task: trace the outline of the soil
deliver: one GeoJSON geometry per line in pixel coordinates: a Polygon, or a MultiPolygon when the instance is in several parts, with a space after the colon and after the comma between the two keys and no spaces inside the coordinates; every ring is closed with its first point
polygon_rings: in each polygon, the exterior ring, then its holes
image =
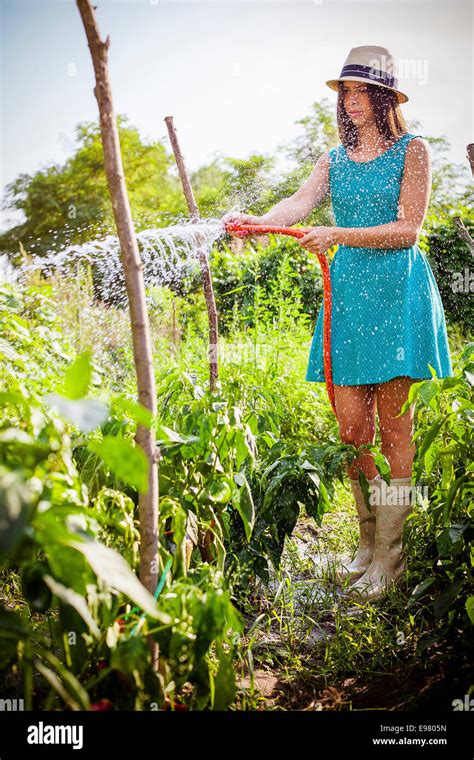
{"type": "MultiPolygon", "coordinates": [[[[474,681],[473,654],[460,647],[455,656],[447,650],[445,642],[432,646],[424,662],[411,658],[385,673],[356,673],[332,683],[317,674],[318,666],[314,651],[314,641],[331,637],[336,630],[329,610],[327,615],[318,614],[318,626],[314,628],[302,625],[299,639],[296,625],[296,647],[298,654],[298,671],[288,676],[288,669],[282,665],[278,654],[288,655],[288,633],[281,630],[277,620],[268,628],[253,633],[252,648],[255,662],[253,680],[255,692],[262,698],[260,710],[368,710],[444,712],[453,710],[452,700],[463,699],[474,681]],[[272,653],[273,664],[268,667],[264,654],[266,649],[272,653]]],[[[310,595],[310,604],[318,598],[318,593],[328,594],[327,588],[322,589],[316,576],[304,570],[291,573],[293,613],[296,617],[306,609],[310,595]]],[[[313,556],[315,566],[335,559],[312,555],[318,532],[311,524],[299,520],[293,536],[301,559],[313,556]]],[[[244,615],[247,621],[246,630],[260,613],[273,607],[271,595],[279,584],[273,577],[271,583],[260,599],[254,599],[256,607],[251,615],[244,615]]],[[[238,687],[243,690],[251,690],[251,678],[244,665],[238,687]]],[[[355,607],[352,614],[358,615],[355,607]]],[[[341,593],[334,589],[334,595],[341,593]]]]}

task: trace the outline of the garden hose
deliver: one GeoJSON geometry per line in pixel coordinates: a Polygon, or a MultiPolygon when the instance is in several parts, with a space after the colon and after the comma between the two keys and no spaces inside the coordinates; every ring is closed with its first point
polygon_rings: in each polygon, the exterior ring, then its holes
{"type": "MultiPolygon", "coordinates": [[[[334,413],[337,419],[335,402],[334,387],[332,376],[331,349],[331,312],[332,306],[330,273],[328,261],[325,255],[317,253],[317,255],[322,272],[324,297],[323,343],[324,374],[328,396],[334,413]]],[[[269,225],[239,224],[235,222],[227,222],[225,225],[227,232],[235,234],[241,238],[248,234],[282,234],[299,238],[303,237],[311,230],[303,228],[295,228],[281,227],[269,225]]]]}

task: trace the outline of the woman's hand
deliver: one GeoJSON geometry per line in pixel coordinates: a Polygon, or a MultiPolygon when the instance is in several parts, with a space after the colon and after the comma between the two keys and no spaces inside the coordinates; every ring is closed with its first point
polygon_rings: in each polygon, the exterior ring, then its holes
{"type": "MultiPolygon", "coordinates": [[[[261,217],[257,216],[251,215],[235,212],[231,212],[224,215],[220,220],[225,224],[228,222],[234,222],[238,224],[263,224],[261,217]]],[[[232,235],[238,236],[238,234],[231,231],[228,233],[232,235]]],[[[247,235],[246,237],[251,237],[251,235],[247,235]]]]}
{"type": "Polygon", "coordinates": [[[329,248],[335,244],[335,228],[333,227],[318,226],[310,229],[310,232],[298,240],[299,244],[311,252],[317,254],[324,254],[329,248]]]}

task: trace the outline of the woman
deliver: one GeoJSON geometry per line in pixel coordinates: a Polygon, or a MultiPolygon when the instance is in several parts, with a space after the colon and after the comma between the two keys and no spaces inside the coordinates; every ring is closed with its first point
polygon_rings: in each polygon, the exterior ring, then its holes
{"type": "MultiPolygon", "coordinates": [[[[409,98],[398,90],[394,59],[386,48],[364,45],[351,50],[338,79],[327,81],[328,86],[338,91],[337,118],[341,144],[320,156],[310,177],[294,195],[282,201],[261,217],[242,214],[228,214],[223,219],[256,224],[292,225],[301,221],[330,193],[337,226],[315,227],[298,242],[311,253],[323,253],[335,244],[339,247],[330,265],[332,288],[331,349],[336,408],[341,440],[356,446],[375,442],[376,409],[379,419],[382,450],[391,465],[390,488],[379,477],[370,451],[357,456],[348,471],[359,522],[359,545],[354,561],[337,572],[338,583],[352,583],[346,595],[356,599],[377,599],[385,595],[389,587],[402,578],[405,567],[402,545],[403,524],[411,508],[411,476],[415,448],[413,444],[413,407],[402,416],[397,416],[413,381],[431,377],[430,365],[441,378],[452,374],[444,313],[439,292],[430,265],[417,243],[427,209],[431,186],[431,169],[427,144],[420,136],[409,134],[399,106],[409,98]],[[367,509],[358,482],[359,469],[369,478],[371,510],[367,509]]],[[[319,312],[312,341],[306,379],[313,382],[324,382],[322,345],[323,305],[319,312]]]]}

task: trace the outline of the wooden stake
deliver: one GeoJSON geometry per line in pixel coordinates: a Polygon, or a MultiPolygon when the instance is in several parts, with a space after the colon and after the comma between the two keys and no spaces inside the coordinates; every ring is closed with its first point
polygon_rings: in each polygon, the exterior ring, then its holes
{"type": "MultiPolygon", "coordinates": [[[[453,220],[459,235],[463,241],[467,244],[472,254],[474,254],[474,240],[465,226],[460,216],[454,216],[453,220]]],[[[472,175],[474,178],[474,142],[466,146],[468,160],[470,164],[472,175]]]]}
{"type": "MultiPolygon", "coordinates": [[[[104,43],[101,39],[93,8],[88,0],[76,0],[83,22],[92,58],[96,82],[94,93],[98,102],[105,169],[119,239],[130,313],[133,351],[137,382],[139,402],[155,416],[157,408],[155,383],[148,315],[146,305],[143,272],[125,181],[117,126],[108,69],[108,51],[110,40],[109,35],[104,43]]],[[[135,440],[145,453],[149,463],[148,492],[139,494],[140,544],[140,580],[153,595],[157,585],[159,567],[158,554],[158,463],[160,452],[155,442],[155,431],[138,423],[135,440]]],[[[157,667],[158,651],[156,646],[151,649],[157,667]]]]}
{"type": "Polygon", "coordinates": [[[472,176],[474,179],[474,143],[472,143],[467,145],[467,157],[469,161],[471,169],[472,176]]]}
{"type": "MultiPolygon", "coordinates": [[[[209,328],[209,339],[210,391],[214,392],[218,376],[218,359],[217,355],[218,341],[218,328],[217,313],[210,269],[207,257],[203,250],[198,249],[198,254],[201,265],[203,282],[203,287],[208,314],[209,328]]],[[[165,120],[181,180],[186,201],[193,221],[197,222],[201,217],[194,196],[174,125],[172,116],[166,116],[165,120]]]]}
{"type": "Polygon", "coordinates": [[[474,254],[474,241],[470,235],[462,220],[460,216],[454,216],[453,221],[457,229],[458,233],[461,238],[468,246],[470,248],[471,254],[474,254]]]}

